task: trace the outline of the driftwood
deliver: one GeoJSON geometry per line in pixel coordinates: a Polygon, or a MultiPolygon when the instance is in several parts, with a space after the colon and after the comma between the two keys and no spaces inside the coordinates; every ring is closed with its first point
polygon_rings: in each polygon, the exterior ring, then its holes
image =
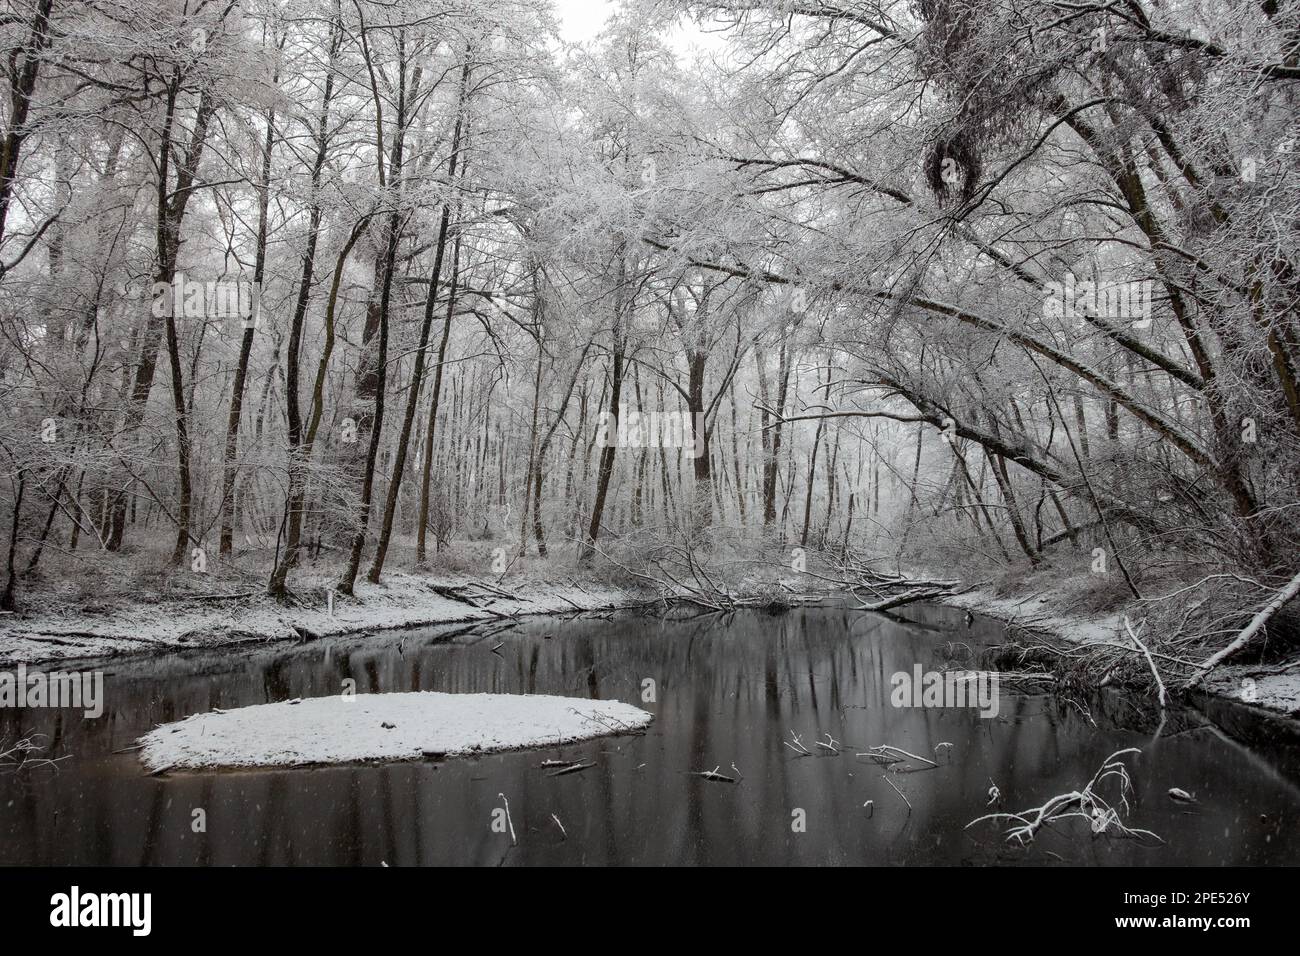
{"type": "Polygon", "coordinates": [[[51,758],[33,757],[32,754],[38,753],[45,749],[47,734],[29,734],[20,737],[9,745],[0,739],[0,769],[24,770],[42,766],[57,766],[58,762],[67,757],[51,758]]]}
{"type": "Polygon", "coordinates": [[[738,783],[740,778],[720,773],[720,765],[709,771],[689,771],[688,775],[697,776],[709,781],[733,784],[738,783]]]}
{"type": "Polygon", "coordinates": [[[907,807],[909,816],[913,810],[912,806],[906,796],[900,788],[889,779],[888,774],[883,774],[882,777],[899,796],[903,800],[907,807]]]}
{"type": "Polygon", "coordinates": [[[795,751],[798,756],[812,756],[812,752],[806,748],[801,739],[802,738],[791,729],[790,734],[793,741],[783,741],[784,745],[795,751]]]}
{"type": "Polygon", "coordinates": [[[926,757],[922,757],[891,745],[879,745],[871,748],[867,752],[855,754],[859,757],[869,757],[879,763],[891,764],[900,762],[904,759],[909,758],[927,764],[930,768],[939,767],[936,762],[926,757]]]}
{"type": "MultiPolygon", "coordinates": [[[[1127,827],[1121,820],[1121,810],[1125,815],[1129,812],[1128,796],[1132,791],[1132,783],[1122,756],[1141,753],[1136,747],[1111,753],[1083,789],[1054,796],[1043,805],[1016,813],[999,812],[978,817],[966,825],[967,829],[985,821],[1011,822],[1015,824],[1006,833],[1007,842],[1015,841],[1023,846],[1033,841],[1039,831],[1050,824],[1073,818],[1086,819],[1094,835],[1115,835],[1119,837],[1141,839],[1148,838],[1164,843],[1159,836],[1148,830],[1127,827]],[[1098,791],[1107,780],[1115,780],[1119,792],[1117,801],[1113,804],[1105,800],[1098,791]]],[[[1001,796],[995,785],[990,790],[990,804],[1001,796]]]]}
{"type": "Polygon", "coordinates": [[[596,763],[584,763],[578,762],[551,771],[545,776],[554,777],[582,771],[594,767],[596,763]]]}
{"type": "Polygon", "coordinates": [[[516,845],[518,843],[510,812],[509,804],[508,800],[502,792],[497,795],[503,801],[505,814],[510,834],[512,845],[516,845]]]}
{"type": "Polygon", "coordinates": [[[859,603],[859,609],[872,612],[881,612],[919,601],[931,600],[935,598],[952,595],[953,591],[949,589],[937,589],[921,587],[912,589],[874,603],[859,603]]]}

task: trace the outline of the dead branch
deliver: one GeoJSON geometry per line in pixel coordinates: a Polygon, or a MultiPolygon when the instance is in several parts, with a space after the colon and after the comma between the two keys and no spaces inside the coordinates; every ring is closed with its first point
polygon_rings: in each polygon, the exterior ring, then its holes
{"type": "Polygon", "coordinates": [[[720,773],[720,765],[709,771],[688,771],[689,775],[701,777],[703,779],[714,782],[720,782],[734,784],[738,782],[738,778],[720,773]]]}
{"type": "Polygon", "coordinates": [[[1300,574],[1297,574],[1264,608],[1260,610],[1243,630],[1225,647],[1198,665],[1200,671],[1186,682],[1185,689],[1192,689],[1205,678],[1209,672],[1224,660],[1245,646],[1268,622],[1276,612],[1300,594],[1300,574]]]}
{"type": "Polygon", "coordinates": [[[582,771],[594,767],[596,763],[583,763],[579,762],[564,766],[559,769],[553,770],[545,775],[549,777],[554,777],[582,771]]]}
{"type": "MultiPolygon", "coordinates": [[[[977,818],[966,825],[967,829],[984,821],[1012,821],[1016,824],[1007,831],[1006,840],[1014,840],[1023,846],[1031,842],[1042,827],[1071,818],[1087,819],[1094,835],[1113,835],[1123,838],[1150,838],[1163,843],[1159,836],[1148,830],[1127,827],[1121,820],[1121,810],[1126,816],[1129,812],[1128,797],[1133,788],[1126,766],[1121,757],[1140,752],[1139,748],[1128,748],[1109,755],[1084,789],[1054,796],[1043,805],[1016,813],[992,813],[977,818]],[[1097,792],[1103,783],[1111,779],[1117,781],[1119,792],[1117,804],[1112,805],[1097,792]]],[[[997,798],[995,786],[990,792],[992,802],[997,798]]]]}
{"type": "MultiPolygon", "coordinates": [[[[1148,664],[1159,689],[1159,701],[1161,708],[1165,708],[1167,701],[1166,688],[1153,659],[1149,651],[1132,627],[1126,614],[1123,619],[1124,626],[1130,638],[1146,657],[1148,664]]],[[[1142,624],[1137,630],[1141,630],[1142,624]]]]}

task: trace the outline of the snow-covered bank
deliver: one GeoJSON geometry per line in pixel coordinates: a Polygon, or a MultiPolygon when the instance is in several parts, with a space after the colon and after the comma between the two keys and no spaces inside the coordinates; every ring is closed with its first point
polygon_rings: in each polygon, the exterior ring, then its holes
{"type": "MultiPolygon", "coordinates": [[[[942,598],[943,603],[1007,622],[1010,636],[1011,628],[1022,628],[1082,645],[1094,643],[1130,643],[1125,636],[1122,611],[1104,614],[1071,611],[1066,594],[1049,589],[1045,592],[1036,589],[1029,595],[998,596],[992,588],[980,588],[942,598]]],[[[1300,728],[1300,671],[1293,665],[1221,665],[1209,674],[1201,688],[1207,695],[1240,708],[1254,709],[1289,719],[1296,728],[1300,728]]]]}
{"type": "Polygon", "coordinates": [[[653,715],[627,703],[543,695],[465,694],[410,692],[314,698],[199,714],[161,726],[141,738],[141,758],[148,770],[274,767],[428,759],[562,744],[641,729],[651,722],[653,715]]]}
{"type": "Polygon", "coordinates": [[[989,588],[979,588],[942,598],[943,603],[995,618],[1011,625],[1056,636],[1077,643],[1086,643],[1117,640],[1123,629],[1123,613],[1100,615],[1075,614],[1063,609],[1058,595],[1037,593],[1027,596],[999,597],[989,588]]]}
{"type": "Polygon", "coordinates": [[[1225,665],[1218,668],[1203,682],[1202,687],[1207,693],[1231,701],[1300,719],[1300,670],[1295,666],[1225,665]]]}
{"type": "Polygon", "coordinates": [[[26,614],[0,617],[0,664],[32,663],[155,651],[307,639],[364,631],[500,619],[521,615],[610,609],[641,603],[629,590],[594,584],[532,581],[524,585],[498,586],[490,581],[425,577],[406,573],[392,573],[379,586],[358,582],[353,599],[335,595],[331,606],[324,577],[316,587],[299,587],[299,594],[312,596],[289,606],[277,603],[258,591],[230,594],[189,594],[152,602],[126,600],[98,614],[78,607],[46,604],[26,614]]]}

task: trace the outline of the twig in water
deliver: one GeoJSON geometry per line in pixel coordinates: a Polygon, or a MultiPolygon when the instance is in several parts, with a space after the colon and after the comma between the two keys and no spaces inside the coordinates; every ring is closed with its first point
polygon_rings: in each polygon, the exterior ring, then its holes
{"type": "Polygon", "coordinates": [[[6,747],[3,740],[0,740],[0,768],[11,767],[15,772],[41,766],[53,766],[57,769],[57,763],[67,757],[52,758],[35,758],[28,755],[44,750],[45,745],[43,741],[48,737],[44,734],[33,733],[18,737],[11,746],[6,747]]]}
{"type": "Polygon", "coordinates": [[[887,758],[881,762],[896,763],[902,759],[891,757],[895,754],[922,762],[932,767],[939,767],[935,761],[917,755],[891,745],[879,745],[871,748],[867,752],[855,754],[859,757],[887,758]]]}
{"type": "Polygon", "coordinates": [[[828,750],[837,756],[840,752],[837,742],[830,733],[826,733],[827,741],[829,742],[824,743],[816,740],[815,745],[824,749],[828,750]]]}
{"type": "Polygon", "coordinates": [[[504,797],[503,793],[497,794],[503,801],[508,825],[512,841],[512,845],[517,845],[517,839],[510,813],[508,799],[504,797]]]}
{"type": "Polygon", "coordinates": [[[889,778],[887,774],[882,774],[882,778],[888,783],[903,800],[907,806],[909,815],[912,811],[912,806],[905,795],[889,778]]]}
{"type": "Polygon", "coordinates": [[[738,782],[737,778],[719,773],[720,765],[709,771],[690,771],[688,774],[698,776],[709,781],[729,783],[734,784],[738,782]]]}
{"type": "Polygon", "coordinates": [[[595,766],[594,763],[575,763],[550,772],[545,776],[553,777],[581,771],[595,766]]]}
{"type": "Polygon", "coordinates": [[[803,744],[800,735],[796,734],[792,729],[790,733],[793,743],[785,741],[782,742],[801,756],[811,756],[812,752],[807,749],[803,744]]]}

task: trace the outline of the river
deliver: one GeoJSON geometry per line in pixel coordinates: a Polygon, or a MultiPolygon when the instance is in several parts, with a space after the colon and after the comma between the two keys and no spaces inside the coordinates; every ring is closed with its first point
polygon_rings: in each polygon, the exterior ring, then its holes
{"type": "Polygon", "coordinates": [[[68,710],[0,710],[0,739],[41,732],[57,765],[0,774],[0,864],[218,865],[941,864],[1279,865],[1300,863],[1300,770],[1294,747],[1262,752],[1231,741],[1193,711],[1171,711],[1161,726],[1148,705],[1116,693],[1069,699],[1002,683],[997,717],[982,717],[976,708],[892,707],[893,674],[978,664],[981,650],[1004,639],[1003,624],[940,606],[912,606],[898,619],[829,604],[771,615],[758,611],[665,618],[627,613],[527,619],[508,629],[440,627],[240,650],[200,651],[102,661],[106,706],[99,720],[68,710]],[[629,701],[656,714],[648,732],[568,746],[439,762],[148,776],[128,748],[151,727],[200,711],[338,693],[350,677],[360,693],[411,691],[542,693],[629,701]],[[994,785],[1004,810],[1023,810],[1086,784],[1107,755],[1129,746],[1143,749],[1129,761],[1134,787],[1127,823],[1159,833],[1165,844],[1093,836],[1085,820],[1067,821],[1026,847],[1007,843],[996,825],[965,826],[984,812],[994,785]],[[859,752],[884,743],[936,762],[906,761],[917,772],[892,773],[859,752]],[[595,764],[581,771],[553,777],[540,763],[559,758],[595,764]],[[506,800],[516,840],[491,825],[506,800]],[[1168,798],[1174,786],[1195,795],[1192,805],[1168,798]],[[715,769],[737,782],[712,781],[697,774],[715,769]],[[796,753],[795,734],[812,756],[796,753]]]}

